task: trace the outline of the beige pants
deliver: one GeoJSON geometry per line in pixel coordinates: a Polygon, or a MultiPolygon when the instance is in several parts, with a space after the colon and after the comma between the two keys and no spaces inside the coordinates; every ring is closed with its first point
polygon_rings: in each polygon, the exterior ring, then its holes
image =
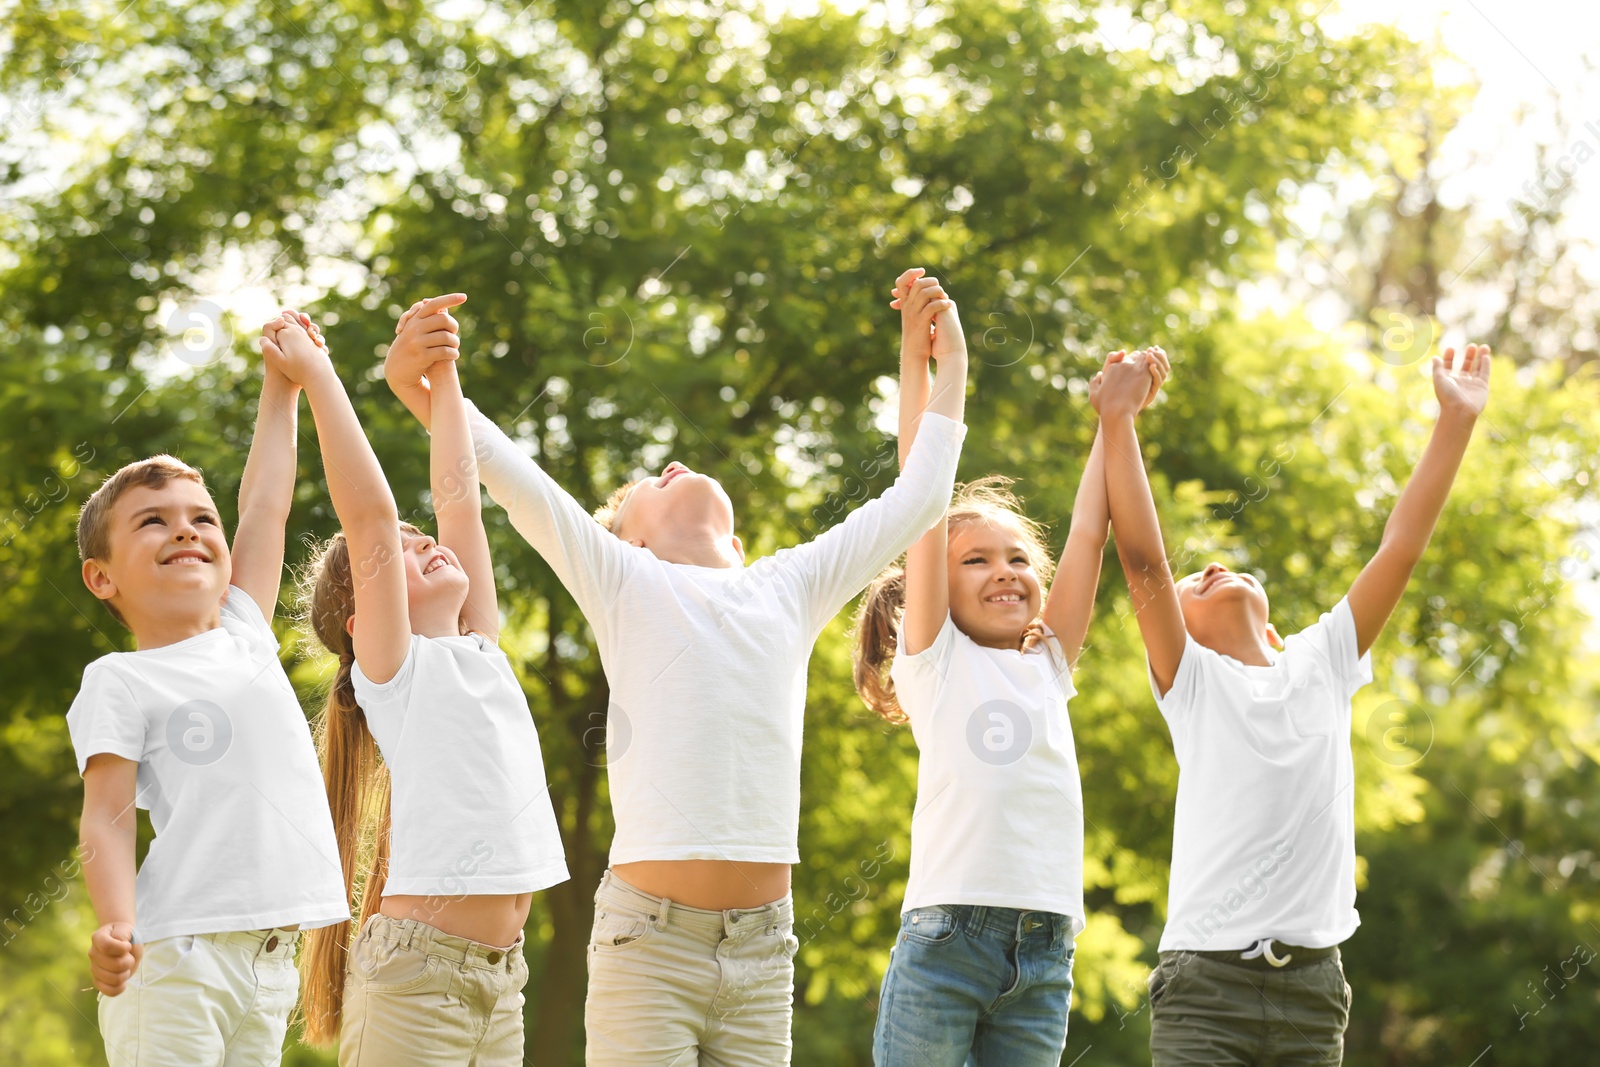
{"type": "Polygon", "coordinates": [[[794,955],[799,945],[792,932],[792,903],[788,897],[756,909],[713,911],[691,908],[643,893],[607,871],[596,894],[594,927],[588,951],[589,981],[585,1014],[588,1066],[645,1065],[652,1067],[767,1067],[789,1063],[794,955]]]}
{"type": "Polygon", "coordinates": [[[341,1067],[516,1067],[523,1065],[523,989],[529,977],[521,937],[507,950],[446,934],[417,920],[399,920],[379,914],[365,924],[350,955],[344,996],[338,1061],[341,1067]]]}
{"type": "Polygon", "coordinates": [[[146,943],[139,968],[121,995],[99,997],[98,1017],[109,1067],[257,1067],[280,1064],[287,1022],[298,998],[299,976],[293,959],[298,930],[263,930],[169,937],[146,943]]]}

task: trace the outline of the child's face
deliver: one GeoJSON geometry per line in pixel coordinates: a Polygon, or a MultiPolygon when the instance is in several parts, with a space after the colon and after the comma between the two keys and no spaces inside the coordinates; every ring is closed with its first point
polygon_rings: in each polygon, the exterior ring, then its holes
{"type": "Polygon", "coordinates": [[[1264,588],[1253,576],[1232,571],[1222,563],[1212,562],[1199,572],[1186,576],[1175,585],[1187,630],[1200,644],[1215,648],[1222,635],[1235,636],[1240,632],[1242,622],[1250,630],[1266,634],[1268,630],[1269,604],[1264,588]]]}
{"type": "Polygon", "coordinates": [[[655,547],[681,541],[701,531],[709,531],[714,538],[731,537],[735,520],[731,501],[716,478],[692,471],[684,464],[674,461],[664,468],[659,476],[641,480],[629,494],[619,509],[612,524],[613,531],[625,540],[648,547],[655,547]]]}
{"type": "Polygon", "coordinates": [[[1017,530],[987,523],[963,522],[950,529],[948,543],[949,602],[951,616],[957,627],[978,643],[998,647],[1019,645],[1028,626],[1040,613],[1041,597],[1039,582],[1017,530]]]}
{"type": "Polygon", "coordinates": [[[424,613],[458,620],[465,603],[471,583],[455,554],[429,536],[402,533],[402,556],[405,568],[409,611],[414,624],[424,613]]]}
{"type": "Polygon", "coordinates": [[[95,595],[112,603],[130,624],[148,617],[201,617],[215,611],[225,594],[231,577],[231,554],[218,514],[207,489],[190,479],[171,478],[158,488],[141,486],[129,490],[114,502],[109,520],[108,557],[85,562],[84,581],[95,595]]]}

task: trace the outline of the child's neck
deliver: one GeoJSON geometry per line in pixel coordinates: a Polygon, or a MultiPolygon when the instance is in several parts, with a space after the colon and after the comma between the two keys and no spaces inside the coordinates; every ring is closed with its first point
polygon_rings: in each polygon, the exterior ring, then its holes
{"type": "Polygon", "coordinates": [[[413,608],[410,617],[411,629],[414,634],[429,638],[454,637],[462,635],[461,615],[459,610],[451,612],[440,611],[436,612],[419,611],[413,608]]]}
{"type": "Polygon", "coordinates": [[[732,551],[725,536],[720,536],[708,529],[687,536],[646,545],[659,559],[670,563],[707,568],[740,568],[743,564],[732,551]]]}
{"type": "Polygon", "coordinates": [[[1273,648],[1267,641],[1263,632],[1246,623],[1238,627],[1221,627],[1209,634],[1203,643],[1214,651],[1247,665],[1268,666],[1272,664],[1273,648]]]}
{"type": "Polygon", "coordinates": [[[139,650],[144,651],[172,645],[218,628],[220,624],[220,604],[210,608],[209,613],[168,614],[141,614],[123,609],[123,614],[134,637],[139,650]]]}

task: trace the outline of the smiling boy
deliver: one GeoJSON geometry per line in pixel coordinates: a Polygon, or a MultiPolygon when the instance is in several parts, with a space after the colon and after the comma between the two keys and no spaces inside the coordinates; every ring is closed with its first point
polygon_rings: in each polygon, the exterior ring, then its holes
{"type": "Polygon", "coordinates": [[[338,853],[309,727],[280,661],[269,619],[277,601],[295,470],[295,411],[300,389],[269,367],[239,497],[239,523],[232,549],[200,472],[164,454],[126,465],[106,480],[81,509],[77,531],[85,584],[134,635],[138,651],[109,653],[90,664],[66,719],[86,789],[81,832],[84,874],[98,923],[88,951],[108,1060],[117,1066],[276,1064],[300,986],[293,953],[299,930],[347,918],[338,853]],[[149,809],[155,837],[135,879],[135,807],[149,809]]]}

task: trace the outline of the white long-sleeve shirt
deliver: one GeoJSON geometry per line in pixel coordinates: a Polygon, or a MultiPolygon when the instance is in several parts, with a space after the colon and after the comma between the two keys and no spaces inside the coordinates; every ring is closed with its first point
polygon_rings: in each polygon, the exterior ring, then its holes
{"type": "Polygon", "coordinates": [[[590,622],[611,691],[607,736],[609,782],[616,826],[610,857],[612,865],[647,860],[710,859],[798,863],[799,785],[807,665],[814,642],[827,622],[881,570],[938,521],[948,506],[965,426],[936,414],[925,413],[912,450],[895,484],[816,539],[740,567],[710,568],[666,562],[606,530],[474,406],[471,422],[481,481],[521,534],[547,561],[590,622]]]}

